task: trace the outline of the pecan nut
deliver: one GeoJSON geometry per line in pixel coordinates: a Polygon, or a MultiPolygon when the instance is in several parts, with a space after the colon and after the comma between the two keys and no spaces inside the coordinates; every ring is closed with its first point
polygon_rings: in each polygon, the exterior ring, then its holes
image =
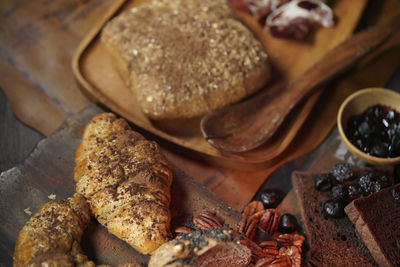
{"type": "Polygon", "coordinates": [[[271,235],[273,235],[277,230],[279,225],[280,215],[275,209],[267,209],[263,215],[260,219],[259,226],[264,230],[271,235]]]}
{"type": "Polygon", "coordinates": [[[252,201],[247,205],[242,213],[244,217],[250,216],[259,211],[263,211],[264,209],[264,207],[261,201],[252,201]]]}
{"type": "Polygon", "coordinates": [[[197,216],[193,218],[193,222],[196,227],[201,230],[207,230],[211,228],[213,228],[222,227],[222,223],[215,217],[215,215],[208,211],[201,211],[197,216]]]}
{"type": "Polygon", "coordinates": [[[294,233],[290,233],[292,234],[281,234],[276,237],[276,240],[281,243],[284,247],[288,247],[295,246],[300,250],[301,253],[301,247],[305,239],[305,237],[301,235],[294,233]]]}
{"type": "Polygon", "coordinates": [[[239,243],[249,248],[252,254],[252,260],[253,262],[257,262],[260,259],[265,257],[265,253],[263,251],[261,247],[254,242],[249,239],[246,238],[241,240],[240,239],[239,243]]]}

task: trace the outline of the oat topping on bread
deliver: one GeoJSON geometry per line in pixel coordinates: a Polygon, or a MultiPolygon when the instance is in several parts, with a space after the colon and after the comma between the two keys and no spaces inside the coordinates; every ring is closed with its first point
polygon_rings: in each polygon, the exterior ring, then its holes
{"type": "Polygon", "coordinates": [[[102,41],[126,83],[134,92],[144,112],[153,119],[172,119],[182,117],[193,117],[198,116],[238,100],[260,88],[269,78],[268,58],[261,44],[245,26],[238,20],[234,16],[225,0],[155,0],[150,3],[140,5],[116,17],[105,26],[102,33],[102,41]]]}
{"type": "Polygon", "coordinates": [[[148,254],[167,241],[170,234],[170,188],[172,180],[172,173],[168,163],[155,142],[149,141],[139,134],[131,130],[126,121],[110,113],[96,115],[86,127],[82,142],[76,153],[76,166],[74,172],[74,178],[76,182],[76,190],[87,198],[91,212],[98,221],[108,229],[108,231],[126,242],[143,254],[148,254]]]}

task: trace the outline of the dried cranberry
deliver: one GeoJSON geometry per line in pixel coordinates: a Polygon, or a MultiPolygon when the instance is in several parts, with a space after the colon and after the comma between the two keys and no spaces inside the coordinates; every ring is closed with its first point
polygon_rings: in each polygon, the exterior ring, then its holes
{"type": "Polygon", "coordinates": [[[266,209],[269,208],[275,208],[281,201],[283,197],[283,193],[281,191],[277,190],[267,189],[260,194],[260,197],[261,201],[266,209]]]}
{"type": "Polygon", "coordinates": [[[331,174],[319,174],[314,177],[314,187],[319,191],[328,191],[332,186],[332,178],[331,174]]]}
{"type": "Polygon", "coordinates": [[[339,183],[343,183],[345,181],[351,180],[353,177],[353,172],[352,168],[349,164],[345,163],[338,163],[334,165],[331,172],[333,176],[339,183]]]}
{"type": "Polygon", "coordinates": [[[296,216],[295,218],[292,214],[288,214],[287,212],[287,214],[283,214],[280,218],[278,229],[279,232],[282,233],[290,233],[294,232],[297,228],[297,223],[296,216]]]}
{"type": "Polygon", "coordinates": [[[323,205],[323,209],[324,215],[328,218],[341,218],[345,216],[344,209],[344,205],[342,201],[338,199],[332,199],[325,201],[323,205]]]}

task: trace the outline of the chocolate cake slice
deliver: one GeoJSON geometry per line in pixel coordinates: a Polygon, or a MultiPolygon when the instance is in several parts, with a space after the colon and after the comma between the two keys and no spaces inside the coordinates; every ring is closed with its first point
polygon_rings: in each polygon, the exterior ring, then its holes
{"type": "Polygon", "coordinates": [[[345,207],[345,211],[349,218],[353,223],[358,233],[362,239],[379,266],[400,266],[400,183],[395,186],[381,191],[365,197],[359,198],[355,200],[345,207]]]}
{"type": "Polygon", "coordinates": [[[322,207],[323,202],[329,199],[329,196],[323,192],[318,191],[314,189],[314,176],[321,173],[314,172],[292,172],[292,178],[293,186],[301,212],[302,219],[304,224],[310,249],[307,255],[310,262],[316,266],[377,266],[373,258],[357,233],[352,223],[347,217],[335,219],[328,219],[324,216],[322,207]]]}

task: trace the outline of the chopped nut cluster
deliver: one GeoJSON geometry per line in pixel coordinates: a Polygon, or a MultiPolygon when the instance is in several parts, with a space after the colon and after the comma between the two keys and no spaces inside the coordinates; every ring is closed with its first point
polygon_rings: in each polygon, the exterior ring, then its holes
{"type": "Polygon", "coordinates": [[[279,212],[274,209],[264,209],[262,202],[258,201],[253,201],[247,205],[243,212],[243,217],[237,227],[237,231],[245,235],[247,239],[243,240],[242,244],[247,246],[252,252],[252,260],[256,267],[268,266],[283,267],[297,266],[298,267],[301,265],[301,247],[305,239],[302,235],[297,234],[296,232],[283,234],[278,231],[280,216],[279,212]],[[258,244],[254,241],[253,242],[257,226],[273,237],[275,239],[264,241],[258,244]]]}
{"type": "MultiPolygon", "coordinates": [[[[246,206],[242,214],[242,219],[237,225],[235,229],[237,233],[242,234],[242,238],[235,240],[240,244],[245,246],[251,250],[251,260],[255,267],[269,266],[282,267],[301,267],[301,246],[306,238],[295,231],[291,233],[282,233],[278,231],[279,222],[281,217],[279,212],[274,209],[265,209],[261,201],[253,201],[246,206]],[[258,243],[255,240],[256,228],[259,227],[271,236],[271,240],[265,240],[258,243]]],[[[179,240],[191,240],[190,246],[194,247],[198,246],[199,242],[204,242],[204,239],[199,239],[200,236],[206,237],[208,232],[213,234],[220,233],[215,236],[221,236],[222,240],[232,236],[233,231],[222,223],[214,214],[208,211],[202,211],[195,216],[192,221],[194,227],[181,226],[175,229],[174,233],[179,234],[179,240]]],[[[189,241],[185,241],[187,246],[189,241]]]]}

